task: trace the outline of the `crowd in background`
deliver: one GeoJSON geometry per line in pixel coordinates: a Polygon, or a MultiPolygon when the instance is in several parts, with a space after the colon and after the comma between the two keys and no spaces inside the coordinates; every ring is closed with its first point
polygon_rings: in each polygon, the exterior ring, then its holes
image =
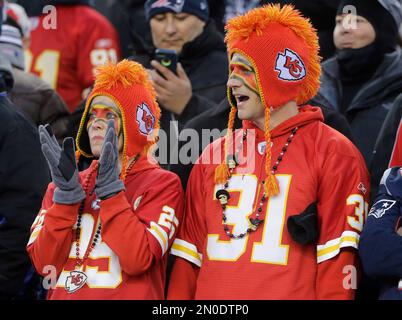
{"type": "MultiPolygon", "coordinates": [[[[5,2],[0,42],[1,95],[10,97],[3,101],[0,110],[0,130],[4,133],[0,139],[0,299],[38,298],[38,281],[25,250],[30,228],[39,209],[49,178],[35,130],[39,125],[50,124],[58,141],[77,134],[86,99],[92,88],[95,68],[109,61],[117,62],[125,58],[139,62],[148,70],[156,91],[158,102],[162,111],[160,125],[163,136],[160,140],[159,152],[166,149],[168,154],[161,158],[160,165],[178,175],[185,189],[194,162],[207,144],[214,140],[201,141],[202,129],[225,129],[228,121],[230,106],[227,100],[228,61],[224,39],[226,22],[232,17],[268,3],[293,4],[304,16],[309,17],[318,32],[322,62],[321,86],[318,94],[309,103],[322,109],[325,123],[343,133],[358,147],[364,158],[371,177],[371,199],[373,204],[383,172],[391,165],[402,166],[402,160],[396,145],[402,113],[402,57],[399,32],[402,21],[401,2],[397,0],[350,1],[364,21],[357,20],[358,30],[346,29],[341,18],[344,13],[337,0],[280,0],[276,1],[236,0],[210,0],[205,2],[205,10],[195,9],[185,14],[159,14],[144,6],[145,0],[19,0],[5,2]],[[156,48],[174,49],[178,55],[177,73],[172,72],[154,60],[156,48]],[[197,153],[191,155],[192,164],[173,161],[173,152],[189,142],[195,144],[197,153]],[[200,141],[178,140],[183,129],[194,129],[199,133],[200,141]],[[57,20],[52,15],[52,9],[43,10],[50,4],[57,8],[57,20]]],[[[364,275],[356,298],[373,299],[378,297],[378,282],[364,275]]],[[[235,118],[234,128],[241,128],[241,121],[235,118]]],[[[80,169],[87,168],[91,163],[80,162],[80,169]]],[[[170,0],[173,7],[177,1],[170,0]]]]}

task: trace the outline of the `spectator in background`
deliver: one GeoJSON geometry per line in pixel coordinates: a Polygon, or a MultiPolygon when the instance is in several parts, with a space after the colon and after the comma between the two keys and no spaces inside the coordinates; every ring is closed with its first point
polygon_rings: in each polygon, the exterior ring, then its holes
{"type": "MultiPolygon", "coordinates": [[[[94,0],[94,7],[107,17],[115,27],[119,35],[123,59],[133,55],[133,52],[142,52],[145,47],[152,46],[152,42],[150,28],[145,16],[144,3],[145,5],[146,0],[94,0]]],[[[208,0],[210,11],[210,16],[215,22],[217,26],[217,29],[223,33],[223,19],[225,7],[224,4],[224,0],[208,0]]]]}
{"type": "Polygon", "coordinates": [[[388,113],[378,137],[373,153],[370,165],[371,171],[371,181],[373,193],[372,194],[372,199],[377,196],[377,191],[380,180],[383,173],[387,168],[397,166],[402,166],[402,92],[396,99],[391,109],[388,113]]]}
{"type": "MultiPolygon", "coordinates": [[[[0,52],[0,180],[0,292],[0,300],[18,298],[23,288],[25,277],[30,268],[30,262],[25,249],[29,236],[29,229],[39,209],[49,178],[47,166],[42,154],[37,131],[33,125],[17,111],[15,107],[7,97],[7,93],[11,90],[13,83],[11,71],[11,66],[0,52]]],[[[0,13],[4,3],[0,0],[0,13]]],[[[0,15],[0,27],[2,21],[0,15]]]]}
{"type": "Polygon", "coordinates": [[[378,280],[381,286],[379,299],[384,300],[402,300],[402,222],[401,218],[402,200],[402,182],[401,167],[393,167],[385,171],[380,184],[378,194],[370,211],[360,239],[359,252],[365,272],[370,276],[378,280]]]}
{"type": "Polygon", "coordinates": [[[365,0],[343,0],[339,6],[334,33],[334,42],[337,48],[336,56],[324,62],[321,83],[321,88],[313,103],[322,103],[345,115],[351,127],[354,141],[363,155],[370,170],[373,149],[377,138],[387,114],[395,99],[400,93],[402,89],[402,53],[396,49],[396,42],[400,18],[398,12],[400,12],[400,4],[394,0],[369,1],[365,0]],[[357,11],[350,14],[343,13],[346,5],[353,5],[357,11]]]}
{"type": "MultiPolygon", "coordinates": [[[[151,66],[146,61],[142,62],[148,67],[155,68],[151,72],[152,78],[162,110],[161,127],[166,135],[167,141],[161,136],[160,146],[164,147],[158,151],[167,150],[167,163],[170,163],[170,141],[176,141],[183,126],[188,121],[207,109],[215,107],[226,95],[227,68],[228,68],[226,51],[222,36],[216,29],[215,24],[209,18],[208,5],[206,1],[192,0],[179,1],[175,0],[164,2],[153,0],[148,0],[145,5],[146,16],[150,24],[154,48],[177,50],[179,61],[177,69],[177,75],[155,61],[151,61],[151,66]]],[[[160,155],[160,161],[165,160],[160,155]]]]}
{"type": "MultiPolygon", "coordinates": [[[[9,94],[11,100],[17,108],[25,113],[33,122],[37,126],[41,124],[50,124],[59,142],[66,136],[69,125],[69,112],[64,102],[56,92],[45,82],[34,75],[24,71],[25,60],[23,50],[23,44],[21,34],[21,30],[16,23],[13,25],[3,24],[0,39],[0,51],[12,66],[11,70],[14,80],[14,85],[9,94]]],[[[7,20],[12,22],[12,19],[7,20]]]]}
{"type": "Polygon", "coordinates": [[[94,76],[93,72],[96,67],[110,61],[116,62],[120,55],[118,37],[113,27],[106,18],[90,7],[88,0],[47,0],[46,4],[55,5],[57,10],[57,20],[52,19],[51,13],[41,15],[33,20],[33,28],[31,34],[31,44],[27,56],[27,65],[29,71],[38,75],[50,84],[62,97],[72,113],[85,97],[89,87],[93,84],[94,76]],[[57,23],[51,29],[50,22],[57,23]]]}

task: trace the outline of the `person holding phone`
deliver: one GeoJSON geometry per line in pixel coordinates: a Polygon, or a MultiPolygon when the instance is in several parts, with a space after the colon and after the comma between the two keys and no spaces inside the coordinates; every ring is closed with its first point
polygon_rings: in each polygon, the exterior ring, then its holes
{"type": "MultiPolygon", "coordinates": [[[[225,97],[228,65],[226,51],[222,35],[219,33],[209,15],[209,8],[206,0],[170,0],[166,1],[148,0],[145,4],[146,17],[150,24],[153,45],[156,50],[175,50],[177,57],[177,66],[176,70],[168,68],[162,65],[157,52],[148,67],[152,69],[150,72],[160,105],[162,109],[161,128],[166,134],[167,142],[177,140],[180,130],[188,121],[207,109],[213,108],[225,97]],[[177,136],[170,137],[171,132],[177,136]]],[[[171,58],[176,56],[170,53],[171,58]]]]}

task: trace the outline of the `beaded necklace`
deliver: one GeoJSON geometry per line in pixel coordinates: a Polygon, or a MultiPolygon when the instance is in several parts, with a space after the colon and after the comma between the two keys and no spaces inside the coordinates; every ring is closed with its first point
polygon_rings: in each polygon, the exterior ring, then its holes
{"type": "MultiPolygon", "coordinates": [[[[259,226],[264,220],[259,218],[262,213],[262,207],[268,197],[264,191],[260,201],[259,206],[256,214],[254,219],[252,218],[249,219],[249,225],[246,231],[236,235],[230,232],[227,222],[226,209],[229,198],[230,200],[230,195],[227,189],[229,185],[229,181],[234,171],[238,164],[239,153],[247,136],[247,128],[244,132],[241,140],[234,156],[232,155],[228,155],[227,161],[229,169],[229,177],[225,184],[223,189],[218,190],[216,193],[216,198],[220,201],[223,212],[222,213],[223,228],[226,234],[230,238],[235,239],[239,239],[243,238],[248,234],[257,230],[259,226]]],[[[274,165],[271,172],[273,176],[276,172],[280,163],[281,162],[286,151],[298,129],[298,127],[296,127],[291,130],[291,133],[282,149],[274,165]]],[[[261,181],[263,189],[264,190],[265,181],[261,181]]]]}
{"type": "MultiPolygon", "coordinates": [[[[70,276],[67,277],[65,285],[65,288],[68,293],[72,293],[78,290],[83,287],[87,280],[87,275],[83,272],[79,270],[84,263],[88,258],[91,253],[99,240],[102,228],[102,225],[100,221],[99,222],[91,244],[87,249],[82,259],[80,259],[80,239],[82,219],[83,214],[85,205],[85,198],[80,204],[78,212],[77,226],[76,228],[75,235],[76,257],[75,270],[70,272],[70,276]]],[[[91,171],[84,180],[83,187],[85,194],[89,188],[90,181],[92,176],[97,170],[99,166],[99,163],[96,163],[91,171]]],[[[126,177],[138,159],[139,154],[134,157],[134,158],[126,170],[125,173],[126,177]]],[[[99,209],[100,200],[97,199],[92,202],[91,208],[95,210],[99,209]]],[[[89,196],[93,195],[95,187],[89,192],[89,196]]]]}

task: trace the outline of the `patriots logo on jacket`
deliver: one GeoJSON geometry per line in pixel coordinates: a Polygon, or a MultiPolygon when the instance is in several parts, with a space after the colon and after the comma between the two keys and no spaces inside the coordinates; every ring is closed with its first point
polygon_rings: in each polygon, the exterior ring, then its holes
{"type": "Polygon", "coordinates": [[[372,216],[378,219],[382,217],[386,212],[387,211],[393,207],[396,202],[395,200],[379,200],[374,204],[369,213],[368,216],[372,216]]]}
{"type": "Polygon", "coordinates": [[[141,105],[137,106],[137,112],[136,114],[137,120],[136,120],[139,126],[139,129],[142,134],[147,135],[151,134],[153,131],[155,123],[155,118],[150,110],[148,106],[144,101],[141,105]]]}
{"type": "Polygon", "coordinates": [[[161,7],[170,9],[177,13],[182,12],[182,11],[184,4],[184,0],[159,0],[152,4],[151,7],[152,9],[157,8],[161,8],[161,7]]]}
{"type": "Polygon", "coordinates": [[[298,81],[302,79],[306,76],[306,69],[302,60],[296,53],[291,50],[287,48],[283,53],[278,53],[275,66],[275,70],[279,72],[278,78],[282,80],[289,81],[298,81]]]}

